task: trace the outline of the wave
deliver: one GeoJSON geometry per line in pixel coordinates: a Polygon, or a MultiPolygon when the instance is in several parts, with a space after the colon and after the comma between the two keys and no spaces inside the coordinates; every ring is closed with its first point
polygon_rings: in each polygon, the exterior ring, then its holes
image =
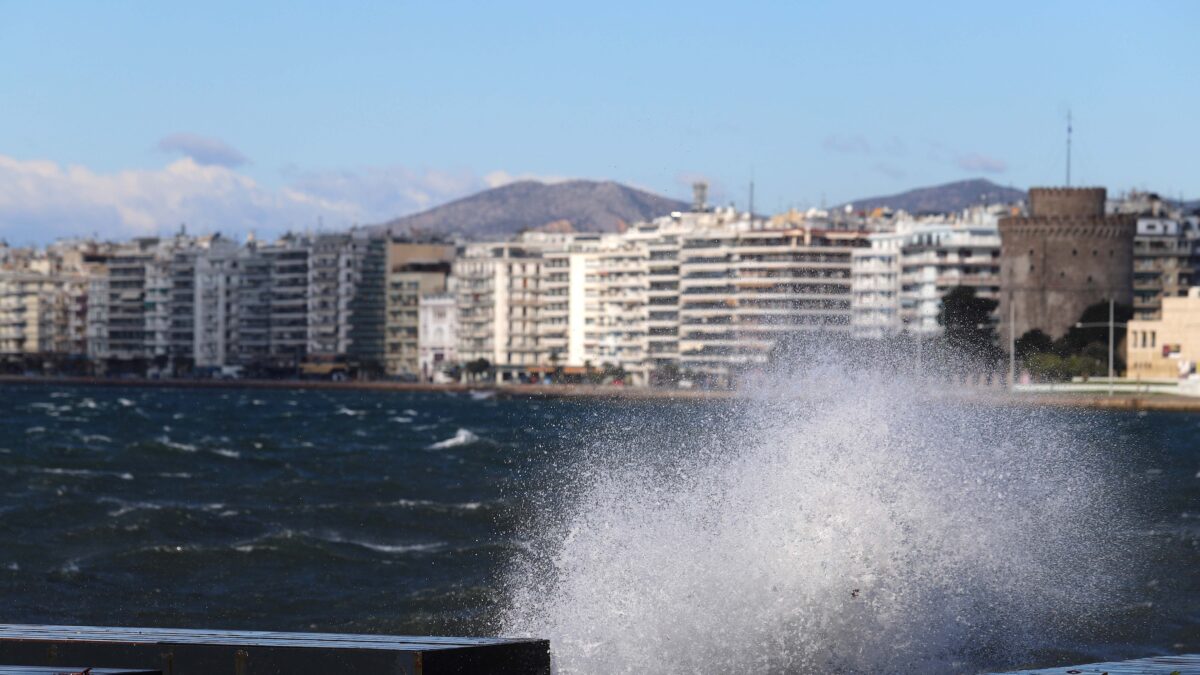
{"type": "Polygon", "coordinates": [[[130,481],[134,480],[134,475],[128,472],[106,471],[83,469],[75,469],[48,467],[36,467],[29,470],[41,474],[81,477],[114,477],[123,480],[130,481]]]}
{"type": "Polygon", "coordinates": [[[871,382],[835,370],[785,386],[781,393],[731,405],[721,425],[698,419],[692,407],[674,411],[680,428],[706,428],[707,449],[683,445],[647,452],[647,443],[673,440],[596,434],[597,441],[580,450],[584,464],[525,527],[536,547],[518,560],[507,584],[512,601],[501,619],[503,633],[551,639],[557,673],[826,672],[850,673],[971,672],[1017,663],[1043,646],[1067,643],[1123,602],[1141,554],[1129,523],[1135,508],[1111,448],[1097,448],[1033,410],[929,402],[912,381],[871,382]]]}
{"type": "Polygon", "coordinates": [[[444,449],[472,444],[481,440],[479,436],[464,428],[459,428],[454,436],[444,440],[436,442],[426,448],[432,450],[444,449]]]}
{"type": "Polygon", "coordinates": [[[483,508],[486,504],[478,501],[454,503],[440,502],[430,500],[416,499],[401,499],[391,502],[384,505],[408,507],[409,508],[424,508],[436,510],[444,510],[475,511],[483,508]]]}
{"type": "Polygon", "coordinates": [[[282,547],[272,542],[282,540],[286,541],[317,542],[356,547],[380,553],[395,555],[436,552],[447,548],[447,542],[423,542],[394,544],[382,543],[359,538],[347,537],[337,532],[314,532],[285,529],[266,534],[247,541],[241,541],[229,546],[235,550],[247,553],[266,550],[278,550],[282,547]]]}

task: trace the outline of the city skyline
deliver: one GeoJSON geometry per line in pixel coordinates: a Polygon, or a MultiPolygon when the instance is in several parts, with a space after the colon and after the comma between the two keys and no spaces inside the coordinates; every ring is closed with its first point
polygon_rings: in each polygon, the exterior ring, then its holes
{"type": "Polygon", "coordinates": [[[1195,198],[1195,170],[1186,163],[1200,148],[1183,115],[1200,97],[1169,76],[1188,58],[1187,29],[1198,10],[1187,4],[1152,3],[1133,11],[1113,4],[1007,5],[1004,11],[966,7],[861,5],[794,8],[670,4],[652,8],[613,4],[600,13],[554,5],[357,7],[334,13],[313,4],[183,7],[74,3],[47,6],[1,2],[0,83],[12,101],[0,114],[0,236],[15,244],[41,244],[66,235],[117,238],[174,231],[183,221],[194,231],[273,236],[287,229],[380,222],[522,177],[609,179],[685,200],[696,177],[710,181],[715,202],[744,204],[751,177],[763,212],[842,201],[978,176],[1019,188],[1064,182],[1066,112],[1076,121],[1073,183],[1158,190],[1170,197],[1195,198]]]}

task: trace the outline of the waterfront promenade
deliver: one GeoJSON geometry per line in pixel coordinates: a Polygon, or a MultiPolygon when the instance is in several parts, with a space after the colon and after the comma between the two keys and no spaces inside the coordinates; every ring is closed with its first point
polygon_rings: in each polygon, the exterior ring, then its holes
{"type": "MultiPolygon", "coordinates": [[[[587,399],[591,398],[669,401],[729,400],[742,395],[736,390],[677,389],[600,385],[557,384],[553,385],[474,383],[435,384],[388,381],[266,380],[127,379],[86,377],[38,377],[2,375],[0,385],[24,384],[115,387],[221,389],[299,389],[397,392],[436,392],[529,399],[587,399]]],[[[1064,392],[1010,393],[990,388],[964,387],[958,391],[942,387],[930,395],[930,399],[1005,405],[1021,405],[1134,411],[1200,412],[1200,397],[1150,393],[1106,395],[1094,392],[1064,392]]]]}

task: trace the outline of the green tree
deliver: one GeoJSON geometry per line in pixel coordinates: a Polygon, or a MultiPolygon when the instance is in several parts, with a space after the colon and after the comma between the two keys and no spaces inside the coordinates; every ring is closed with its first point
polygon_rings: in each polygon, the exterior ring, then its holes
{"type": "MultiPolygon", "coordinates": [[[[1107,300],[1086,307],[1076,324],[1085,324],[1086,327],[1071,326],[1065,334],[1055,343],[1055,349],[1061,354],[1068,355],[1082,353],[1089,344],[1101,344],[1107,349],[1108,340],[1109,304],[1107,300]]],[[[1134,315],[1131,305],[1117,304],[1113,307],[1114,321],[1119,324],[1127,323],[1134,315]]],[[[1125,338],[1125,326],[1114,326],[1114,341],[1118,344],[1125,338]]]]}
{"type": "Polygon", "coordinates": [[[488,372],[491,368],[491,362],[484,358],[481,358],[471,361],[466,364],[466,371],[477,379],[482,375],[488,372]]]}
{"type": "Polygon", "coordinates": [[[1015,351],[1017,359],[1023,361],[1037,354],[1048,353],[1053,352],[1054,342],[1050,336],[1040,329],[1036,328],[1028,331],[1015,341],[1015,351]]]}
{"type": "Polygon", "coordinates": [[[972,369],[981,367],[991,370],[1001,358],[1002,353],[996,345],[995,328],[991,318],[998,304],[996,300],[978,297],[975,288],[961,286],[950,289],[943,296],[937,322],[944,328],[942,341],[948,352],[947,356],[961,367],[972,369]]]}

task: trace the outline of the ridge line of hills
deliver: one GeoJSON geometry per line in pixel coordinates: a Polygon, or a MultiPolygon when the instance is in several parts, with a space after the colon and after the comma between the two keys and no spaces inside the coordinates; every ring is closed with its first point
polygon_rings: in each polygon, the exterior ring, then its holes
{"type": "MultiPolygon", "coordinates": [[[[525,180],[478,192],[421,212],[396,218],[370,227],[402,237],[436,237],[461,236],[469,239],[504,238],[529,229],[556,231],[615,232],[628,225],[690,208],[689,203],[611,181],[575,180],[551,183],[525,180]]],[[[919,215],[956,212],[980,204],[1008,204],[1025,201],[1026,191],[1003,186],[981,177],[914,189],[890,195],[869,197],[844,203],[833,208],[865,212],[883,208],[919,215]]]]}

